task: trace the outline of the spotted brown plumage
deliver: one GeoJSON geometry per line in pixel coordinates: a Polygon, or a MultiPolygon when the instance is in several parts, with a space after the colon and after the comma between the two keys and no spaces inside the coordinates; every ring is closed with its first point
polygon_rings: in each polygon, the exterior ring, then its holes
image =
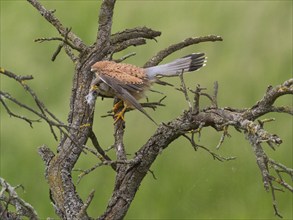
{"type": "Polygon", "coordinates": [[[169,63],[147,68],[141,68],[134,65],[122,63],[117,63],[113,61],[101,61],[97,62],[91,67],[91,71],[95,73],[95,78],[91,85],[90,91],[86,98],[88,103],[90,104],[94,101],[93,94],[95,92],[102,97],[117,97],[124,102],[124,107],[119,116],[121,118],[123,118],[124,111],[129,107],[134,107],[143,113],[149,118],[154,121],[146,112],[139,103],[138,100],[144,97],[144,93],[149,89],[152,83],[156,82],[159,77],[166,77],[177,76],[183,72],[194,71],[205,65],[206,58],[204,57],[204,53],[195,53],[175,60],[169,63]]]}

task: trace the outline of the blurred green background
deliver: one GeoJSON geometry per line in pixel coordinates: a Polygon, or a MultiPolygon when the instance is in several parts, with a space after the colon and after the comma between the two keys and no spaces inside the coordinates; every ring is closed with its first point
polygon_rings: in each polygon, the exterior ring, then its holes
{"type": "MultiPolygon", "coordinates": [[[[268,85],[277,85],[292,77],[292,1],[117,1],[113,23],[113,33],[138,26],[146,26],[162,32],[162,36],[144,46],[132,47],[114,56],[118,58],[134,51],[137,55],[125,61],[140,66],[159,50],[191,36],[202,36],[212,34],[223,36],[224,42],[206,43],[192,46],[177,52],[163,62],[195,52],[205,52],[208,57],[208,65],[197,72],[184,75],[188,86],[192,88],[197,84],[207,88],[207,93],[212,91],[214,81],[219,81],[219,107],[229,106],[239,108],[250,107],[262,97],[268,85]]],[[[264,190],[261,177],[250,145],[243,135],[230,128],[231,138],[227,139],[217,153],[223,156],[236,156],[237,160],[222,163],[214,160],[209,154],[201,150],[195,152],[188,142],[183,138],[178,139],[158,157],[152,168],[157,178],[155,181],[150,173],[144,180],[125,219],[275,219],[270,193],[264,190]]],[[[15,73],[23,75],[32,74],[35,79],[28,82],[50,110],[60,119],[65,122],[67,117],[74,65],[62,50],[55,62],[49,61],[59,42],[34,43],[34,39],[42,37],[58,37],[56,31],[27,1],[1,1],[1,66],[15,73]]],[[[45,123],[35,123],[33,130],[23,121],[9,117],[1,105],[1,176],[14,185],[21,184],[25,187],[25,191],[18,191],[21,196],[35,207],[41,218],[51,217],[57,218],[50,203],[47,184],[44,178],[44,165],[37,152],[38,147],[45,144],[55,151],[57,144],[45,123]]],[[[47,9],[56,9],[55,14],[66,27],[70,27],[87,44],[92,44],[96,37],[100,1],[41,1],[47,9]]],[[[104,211],[113,189],[114,175],[110,167],[101,167],[81,180],[76,189],[84,201],[92,189],[96,189],[95,197],[88,211],[91,216],[99,216],[104,211]]],[[[269,114],[262,118],[276,118],[276,122],[267,123],[265,129],[282,137],[283,143],[275,152],[264,144],[264,149],[271,157],[292,168],[292,117],[284,114],[269,114]]],[[[126,115],[125,145],[128,153],[132,154],[139,149],[156,129],[153,123],[137,110],[126,115]]],[[[154,89],[160,90],[167,95],[166,106],[154,111],[146,109],[157,122],[167,122],[182,113],[188,106],[182,94],[173,88],[156,85],[154,89]]],[[[109,118],[101,118],[112,106],[112,100],[103,100],[97,99],[94,129],[103,148],[107,148],[113,144],[113,120],[109,118]]],[[[14,96],[28,104],[34,104],[31,98],[17,83],[1,75],[1,90],[9,92],[14,96]]],[[[292,193],[277,193],[278,206],[285,219],[292,219],[292,193]]],[[[208,128],[203,130],[199,143],[214,151],[222,134],[208,128]]],[[[98,162],[93,156],[83,154],[75,168],[87,169],[98,162]]],[[[278,99],[277,105],[292,105],[292,95],[278,99]]],[[[12,111],[37,119],[22,109],[11,104],[12,111]]],[[[156,101],[161,98],[159,94],[149,93],[149,100],[156,101]]],[[[202,108],[208,106],[209,102],[203,98],[201,104],[202,108]]],[[[179,85],[179,78],[172,78],[169,82],[179,85]]],[[[78,173],[73,174],[75,181],[78,173]]],[[[109,153],[114,159],[114,152],[109,153]]]]}

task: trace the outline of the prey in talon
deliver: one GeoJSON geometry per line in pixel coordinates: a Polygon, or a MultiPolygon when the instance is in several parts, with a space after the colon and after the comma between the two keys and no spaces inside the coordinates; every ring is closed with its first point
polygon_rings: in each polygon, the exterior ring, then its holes
{"type": "MultiPolygon", "coordinates": [[[[141,112],[152,121],[157,124],[143,108],[138,101],[145,96],[145,93],[149,90],[153,83],[155,83],[162,77],[170,77],[177,76],[185,72],[190,72],[195,71],[205,65],[206,58],[204,53],[194,53],[175,60],[169,63],[147,68],[142,68],[131,64],[119,63],[112,61],[100,61],[91,66],[91,70],[95,75],[95,79],[92,81],[89,93],[86,97],[88,104],[92,104],[95,100],[95,96],[98,95],[104,97],[118,97],[121,101],[120,106],[123,102],[123,109],[119,112],[115,114],[116,122],[120,119],[124,120],[124,114],[127,108],[135,108],[141,112]]],[[[119,107],[115,105],[114,108],[119,107]]]]}

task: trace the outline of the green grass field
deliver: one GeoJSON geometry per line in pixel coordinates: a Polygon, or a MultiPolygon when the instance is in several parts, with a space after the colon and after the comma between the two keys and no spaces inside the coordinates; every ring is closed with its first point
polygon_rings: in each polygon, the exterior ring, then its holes
{"type": "MultiPolygon", "coordinates": [[[[212,92],[214,80],[219,82],[219,107],[249,108],[261,99],[268,85],[277,85],[292,77],[292,1],[286,1],[124,1],[117,1],[114,13],[113,33],[138,26],[145,26],[163,32],[157,41],[149,40],[147,45],[129,48],[113,57],[118,58],[135,51],[137,55],[124,61],[141,66],[155,53],[171,44],[192,36],[219,35],[223,37],[223,42],[210,42],[192,46],[172,54],[164,62],[195,52],[205,52],[208,58],[207,66],[196,72],[185,75],[186,85],[191,88],[198,84],[207,88],[207,92],[212,92]]],[[[181,138],[177,140],[159,156],[151,169],[155,173],[157,181],[149,174],[144,180],[125,219],[275,219],[270,193],[265,191],[252,149],[244,135],[230,128],[231,138],[227,139],[217,153],[223,156],[236,156],[237,160],[226,162],[217,162],[207,153],[201,150],[195,152],[186,139],[181,138]]],[[[74,65],[62,50],[54,63],[50,60],[58,45],[58,42],[35,43],[34,39],[42,37],[57,37],[58,33],[27,1],[1,1],[1,67],[21,75],[33,75],[35,79],[28,82],[48,108],[60,119],[65,122],[67,118],[74,65]]],[[[37,152],[38,147],[45,144],[55,151],[58,144],[54,139],[45,123],[35,123],[32,130],[26,122],[10,117],[1,104],[1,164],[0,175],[13,185],[22,184],[26,189],[17,191],[25,200],[33,205],[44,220],[48,217],[57,218],[50,202],[47,184],[44,178],[44,165],[37,152]]],[[[61,20],[66,27],[70,27],[88,45],[93,43],[96,37],[99,8],[100,1],[41,1],[47,9],[56,9],[55,15],[61,20]]],[[[103,213],[111,194],[114,182],[114,174],[110,167],[101,167],[87,176],[77,185],[77,189],[84,200],[92,189],[96,189],[95,197],[89,209],[89,214],[96,217],[103,213]]],[[[265,128],[283,139],[283,144],[274,152],[267,146],[263,146],[269,156],[292,168],[292,117],[284,114],[269,114],[262,118],[276,118],[275,122],[268,123],[265,128]]],[[[131,155],[138,150],[155,130],[156,126],[137,110],[126,114],[125,147],[131,155]]],[[[167,96],[165,102],[166,106],[154,111],[146,110],[157,122],[167,122],[182,113],[188,106],[182,94],[173,88],[155,85],[154,89],[163,91],[167,96]]],[[[94,129],[103,148],[109,148],[113,143],[113,118],[101,118],[112,106],[112,100],[103,100],[97,99],[94,129]]],[[[10,93],[27,104],[34,102],[12,79],[0,76],[2,90],[10,93]]],[[[203,129],[199,143],[214,151],[222,135],[211,128],[203,129]]],[[[292,193],[277,193],[278,206],[285,219],[292,219],[292,193]]],[[[89,155],[82,155],[75,168],[87,169],[99,161],[89,155]]],[[[277,105],[292,105],[292,97],[286,96],[277,101],[277,105]]],[[[38,119],[36,117],[11,104],[12,111],[38,119]]],[[[153,101],[160,99],[161,95],[149,93],[148,98],[153,101]]],[[[167,80],[178,86],[180,82],[177,77],[167,80]]],[[[201,108],[209,105],[208,100],[202,99],[201,108]]],[[[76,181],[78,171],[72,175],[76,181]]],[[[116,155],[111,151],[112,158],[116,155]]]]}

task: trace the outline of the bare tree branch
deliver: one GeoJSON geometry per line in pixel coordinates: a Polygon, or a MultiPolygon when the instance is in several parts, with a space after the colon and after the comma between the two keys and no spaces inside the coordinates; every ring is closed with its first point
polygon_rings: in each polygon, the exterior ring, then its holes
{"type": "Polygon", "coordinates": [[[160,31],[156,31],[146,27],[135,27],[137,28],[129,29],[125,29],[124,31],[116,33],[112,35],[111,36],[111,43],[112,45],[119,44],[132,39],[142,38],[147,39],[154,39],[155,41],[155,37],[157,37],[161,35],[161,33],[160,31]]]}
{"type": "Polygon", "coordinates": [[[114,53],[122,51],[131,46],[138,46],[146,44],[146,40],[143,38],[136,38],[132,39],[126,40],[119,44],[117,44],[114,46],[112,46],[113,49],[112,50],[113,52],[111,53],[114,53]]]}
{"type": "Polygon", "coordinates": [[[37,213],[33,207],[18,196],[16,189],[22,187],[21,185],[15,186],[17,187],[12,187],[9,183],[2,178],[0,176],[0,185],[1,189],[0,194],[0,219],[6,220],[13,219],[21,219],[24,217],[26,217],[32,220],[36,220],[39,219],[37,213]],[[12,205],[16,210],[16,214],[12,211],[8,210],[8,206],[12,205]]]}
{"type": "Polygon", "coordinates": [[[192,132],[192,134],[191,138],[186,135],[188,134],[183,134],[182,136],[186,138],[190,143],[191,145],[194,149],[196,152],[198,149],[199,148],[204,149],[206,151],[214,158],[212,159],[215,159],[221,162],[226,161],[233,160],[237,158],[235,157],[224,157],[212,151],[206,147],[195,143],[194,138],[194,132],[192,132]]]}
{"type": "Polygon", "coordinates": [[[97,49],[104,48],[104,47],[107,48],[110,46],[110,40],[112,24],[112,19],[113,15],[114,7],[116,0],[106,0],[108,1],[103,1],[100,9],[99,20],[98,25],[99,23],[97,36],[96,43],[97,41],[96,47],[97,49]]]}
{"type": "Polygon", "coordinates": [[[47,21],[53,25],[60,34],[62,36],[65,38],[69,38],[67,39],[70,40],[74,46],[74,48],[80,50],[78,51],[83,51],[85,50],[87,46],[85,45],[81,39],[72,32],[68,32],[68,29],[64,27],[60,21],[54,16],[54,11],[47,10],[43,5],[36,0],[27,0],[32,6],[36,8],[39,12],[47,21]]]}
{"type": "MultiPolygon", "coordinates": [[[[134,158],[144,158],[135,166],[124,165],[124,169],[122,169],[123,174],[123,184],[116,182],[113,194],[106,211],[99,219],[107,219],[109,218],[120,219],[124,217],[130,205],[141,182],[152,164],[160,152],[169,146],[169,144],[182,135],[186,137],[186,133],[194,131],[210,126],[219,131],[227,129],[227,125],[234,126],[237,130],[244,131],[250,142],[253,147],[257,160],[260,169],[263,177],[265,187],[269,189],[271,181],[269,181],[268,171],[266,165],[266,158],[260,144],[265,142],[271,146],[283,143],[277,135],[273,135],[262,129],[260,125],[248,119],[247,114],[243,114],[236,111],[223,108],[209,108],[194,112],[186,111],[180,116],[166,124],[161,124],[153,135],[149,139],[146,144],[137,151],[134,158]],[[124,195],[120,197],[117,195],[124,195]],[[134,179],[137,181],[132,181],[134,179]]],[[[213,155],[213,157],[221,161],[225,159],[224,158],[213,153],[202,145],[201,147],[213,155]]],[[[257,112],[267,111],[258,107],[257,112]]],[[[225,160],[235,159],[233,157],[225,160]]],[[[191,138],[187,138],[193,143],[191,138]]],[[[269,96],[272,98],[275,96],[269,96]]],[[[277,85],[274,89],[278,87],[277,85]]]]}
{"type": "Polygon", "coordinates": [[[161,36],[161,32],[152,30],[152,29],[145,27],[137,27],[132,29],[127,29],[121,32],[116,33],[111,36],[112,53],[115,53],[124,50],[129,47],[132,46],[136,46],[146,44],[146,39],[154,39],[155,41],[155,37],[161,36]]]}
{"type": "Polygon", "coordinates": [[[78,215],[77,214],[77,219],[81,219],[86,215],[86,211],[89,206],[91,203],[94,197],[95,190],[92,190],[89,195],[83,206],[82,206],[80,211],[78,215]]]}
{"type": "Polygon", "coordinates": [[[67,129],[68,127],[56,117],[53,113],[49,111],[33,90],[26,84],[25,80],[31,80],[34,78],[31,76],[23,76],[17,75],[9,71],[2,68],[1,67],[0,72],[1,73],[13,79],[19,83],[22,86],[25,91],[27,91],[34,100],[37,107],[38,107],[39,111],[19,101],[8,93],[0,90],[0,100],[7,112],[10,116],[16,117],[23,120],[27,122],[32,126],[32,123],[41,121],[39,120],[43,119],[46,121],[50,128],[51,132],[56,140],[57,140],[57,136],[53,128],[53,127],[57,127],[61,133],[65,133],[64,128],[67,129]],[[36,119],[37,120],[30,119],[24,116],[18,115],[12,112],[6,103],[6,99],[34,114],[40,118],[41,119],[36,119]]]}
{"type": "MultiPolygon", "coordinates": [[[[102,157],[102,161],[111,161],[110,157],[109,157],[101,147],[96,136],[92,130],[89,135],[89,137],[91,140],[94,146],[97,151],[102,157]]],[[[111,164],[112,168],[115,170],[116,170],[116,166],[115,164],[111,164]]]]}
{"type": "Polygon", "coordinates": [[[157,65],[165,58],[171,54],[185,47],[203,42],[210,42],[219,41],[223,41],[223,40],[220,36],[210,35],[208,36],[200,37],[188,38],[184,40],[183,41],[172,45],[167,48],[160,51],[147,62],[144,65],[145,68],[148,67],[157,65]]]}
{"type": "Polygon", "coordinates": [[[245,112],[245,117],[249,118],[250,120],[254,120],[259,117],[267,113],[272,112],[279,112],[292,114],[293,110],[293,108],[285,107],[274,107],[273,105],[277,98],[283,95],[289,94],[293,94],[293,78],[287,80],[282,84],[274,87],[270,86],[268,87],[266,92],[263,98],[259,101],[250,109],[245,112]]]}
{"type": "Polygon", "coordinates": [[[82,52],[81,50],[71,43],[68,39],[68,34],[70,33],[71,29],[70,27],[70,29],[66,29],[67,32],[64,38],[57,37],[45,38],[41,38],[35,39],[35,42],[39,42],[41,43],[47,41],[59,41],[63,42],[59,44],[51,59],[53,61],[55,61],[56,58],[61,51],[61,50],[63,47],[66,53],[71,59],[74,63],[78,60],[77,59],[73,53],[71,49],[74,49],[80,52],[82,52]]]}
{"type": "MultiPolygon", "coordinates": [[[[110,40],[110,34],[112,21],[113,9],[115,1],[107,0],[109,1],[103,1],[100,12],[100,25],[98,33],[98,39],[97,48],[104,48],[104,50],[98,50],[94,47],[88,48],[84,45],[82,45],[82,51],[91,50],[88,52],[84,52],[83,56],[77,61],[73,82],[72,93],[70,103],[70,111],[68,115],[68,121],[70,128],[68,131],[68,135],[63,137],[60,141],[58,148],[58,153],[54,157],[46,156],[47,154],[42,153],[43,158],[51,158],[50,160],[45,160],[49,163],[46,168],[46,178],[50,187],[51,197],[56,213],[63,219],[90,219],[86,212],[81,211],[85,206],[76,191],[75,185],[72,181],[71,174],[73,168],[80,155],[83,151],[83,147],[88,139],[91,129],[94,113],[94,106],[88,106],[85,102],[85,97],[88,92],[92,78],[92,74],[88,74],[90,67],[95,61],[103,59],[109,53],[108,48],[110,40]],[[83,116],[81,118],[81,112],[83,116]]],[[[52,14],[49,13],[49,16],[44,17],[49,20],[53,19],[53,22],[57,29],[62,29],[62,25],[54,21],[58,21],[56,18],[52,18],[52,14]]],[[[82,44],[75,44],[76,41],[72,40],[72,31],[68,35],[68,39],[77,47],[82,44]]],[[[38,7],[36,7],[41,14],[43,14],[44,10],[40,3],[37,3],[38,7]]],[[[66,35],[63,28],[63,35],[64,39],[66,35]]],[[[46,151],[40,150],[42,152],[48,152],[46,151]]]]}
{"type": "Polygon", "coordinates": [[[33,76],[32,75],[22,76],[21,75],[17,75],[9,71],[4,69],[5,68],[0,68],[0,73],[1,73],[11,78],[16,80],[17,82],[22,83],[27,80],[32,80],[33,78],[33,76]]]}

